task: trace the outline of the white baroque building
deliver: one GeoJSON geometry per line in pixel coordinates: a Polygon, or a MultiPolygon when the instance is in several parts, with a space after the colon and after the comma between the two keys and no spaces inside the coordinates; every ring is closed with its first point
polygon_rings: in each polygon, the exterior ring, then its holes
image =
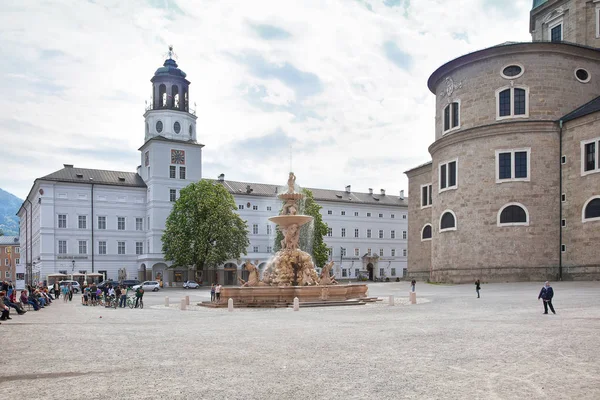
{"type": "MultiPolygon", "coordinates": [[[[181,188],[202,178],[202,145],[196,141],[196,116],[189,108],[189,81],[170,56],[152,77],[153,99],[146,111],[144,144],[140,148],[140,165],[135,173],[78,168],[66,163],[62,169],[35,180],[29,193],[18,212],[20,227],[21,258],[30,281],[43,281],[51,273],[82,274],[94,272],[115,280],[123,277],[123,272],[131,279],[160,279],[168,286],[179,285],[187,279],[202,279],[208,283],[217,280],[226,284],[236,284],[244,261],[249,260],[263,267],[272,254],[275,231],[268,217],[278,214],[281,204],[276,197],[278,185],[225,181],[223,174],[215,182],[224,185],[235,198],[241,216],[248,224],[250,244],[247,255],[226,263],[216,272],[200,278],[193,270],[168,268],[171,264],[163,259],[161,239],[166,220],[181,188]]],[[[401,191],[400,196],[386,195],[384,189],[377,193],[353,193],[349,185],[344,191],[312,189],[315,199],[322,206],[323,218],[330,228],[326,241],[332,258],[336,261],[335,273],[338,278],[356,278],[362,270],[370,279],[388,277],[392,279],[405,275],[407,255],[407,201],[401,191]]]]}

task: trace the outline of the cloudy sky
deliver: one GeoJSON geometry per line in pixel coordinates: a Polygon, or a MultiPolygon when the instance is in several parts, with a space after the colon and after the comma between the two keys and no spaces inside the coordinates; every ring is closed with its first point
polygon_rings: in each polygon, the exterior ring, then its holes
{"type": "Polygon", "coordinates": [[[164,60],[168,45],[173,43],[179,65],[189,76],[191,104],[196,103],[198,141],[204,144],[203,177],[215,178],[225,172],[226,179],[284,184],[290,164],[290,146],[293,150],[292,166],[301,186],[340,189],[350,183],[355,191],[387,189],[390,195],[408,187],[404,171],[429,160],[427,148],[434,138],[434,97],[426,87],[427,78],[441,64],[466,53],[508,41],[528,41],[529,0],[275,0],[271,1],[181,0],[3,0],[0,7],[0,110],[1,163],[0,187],[24,199],[34,179],[60,169],[64,162],[78,167],[134,171],[140,160],[137,150],[144,140],[144,103],[151,95],[150,78],[164,60]]]}

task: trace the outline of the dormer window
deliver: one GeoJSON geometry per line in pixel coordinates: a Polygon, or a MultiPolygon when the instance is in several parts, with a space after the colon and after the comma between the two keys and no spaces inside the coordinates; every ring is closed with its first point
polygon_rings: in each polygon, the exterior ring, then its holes
{"type": "Polygon", "coordinates": [[[453,102],[449,104],[444,108],[443,132],[445,133],[451,130],[460,128],[460,102],[453,102]]]}

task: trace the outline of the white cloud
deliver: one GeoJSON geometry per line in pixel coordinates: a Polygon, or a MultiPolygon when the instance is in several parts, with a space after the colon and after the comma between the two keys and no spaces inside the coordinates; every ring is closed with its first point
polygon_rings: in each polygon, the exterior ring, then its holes
{"type": "Polygon", "coordinates": [[[144,137],[143,107],[150,94],[150,78],[163,61],[168,44],[174,44],[179,64],[191,81],[191,102],[197,104],[199,142],[204,143],[204,176],[213,178],[223,171],[229,179],[250,179],[271,183],[284,182],[289,164],[289,150],[280,148],[274,154],[268,141],[260,137],[293,137],[293,167],[302,186],[340,188],[352,183],[354,190],[386,188],[392,194],[408,186],[403,171],[429,159],[427,148],[433,139],[434,97],[425,86],[428,76],[443,63],[471,51],[508,41],[528,41],[529,0],[514,1],[509,8],[491,0],[411,1],[405,13],[405,1],[254,1],[250,2],[178,1],[72,1],[4,3],[0,19],[0,86],[0,139],[4,172],[0,178],[0,187],[24,198],[34,179],[59,169],[64,162],[83,167],[134,171],[140,160],[136,153],[144,137]],[[265,144],[250,151],[238,145],[249,138],[265,144]],[[106,156],[114,147],[115,157],[106,156]]]}

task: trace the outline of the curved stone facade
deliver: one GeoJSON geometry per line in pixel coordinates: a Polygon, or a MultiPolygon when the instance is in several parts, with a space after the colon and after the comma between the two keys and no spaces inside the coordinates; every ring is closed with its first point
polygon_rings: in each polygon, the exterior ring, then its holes
{"type": "Polygon", "coordinates": [[[428,148],[433,162],[407,171],[411,199],[409,210],[409,275],[416,278],[453,282],[543,280],[600,278],[600,220],[585,220],[582,216],[585,203],[600,194],[600,149],[596,153],[596,170],[583,172],[584,144],[594,142],[600,146],[600,51],[571,43],[508,43],[463,56],[444,65],[434,72],[427,83],[436,97],[435,142],[428,148]],[[432,239],[422,241],[422,227],[428,223],[432,224],[432,239]],[[423,186],[432,187],[432,204],[425,207],[423,186]],[[454,227],[446,220],[447,230],[441,227],[442,216],[448,211],[455,219],[454,227]],[[511,64],[520,67],[511,71],[514,77],[502,76],[503,69],[511,64]],[[516,216],[505,215],[501,222],[500,213],[510,205],[516,216]],[[575,76],[577,69],[584,69],[588,75],[575,76]]]}

